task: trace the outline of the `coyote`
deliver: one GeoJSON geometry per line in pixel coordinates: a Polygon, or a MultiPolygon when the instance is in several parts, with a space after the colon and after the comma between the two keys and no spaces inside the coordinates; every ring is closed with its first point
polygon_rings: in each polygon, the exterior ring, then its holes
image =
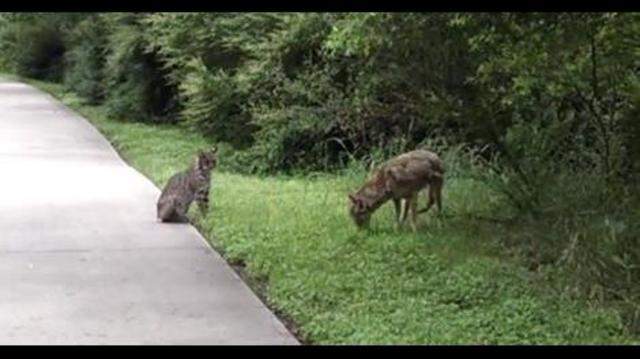
{"type": "Polygon", "coordinates": [[[437,202],[438,211],[442,211],[441,196],[445,171],[442,161],[435,153],[419,149],[400,155],[388,161],[375,171],[372,177],[354,194],[349,194],[350,206],[350,214],[357,226],[361,228],[369,225],[371,215],[381,206],[389,200],[393,200],[395,207],[397,229],[406,219],[408,212],[411,211],[411,229],[416,232],[416,214],[426,212],[437,202]],[[427,186],[429,187],[427,207],[417,212],[417,203],[418,193],[427,186]],[[404,214],[402,215],[401,200],[404,200],[404,214]]]}

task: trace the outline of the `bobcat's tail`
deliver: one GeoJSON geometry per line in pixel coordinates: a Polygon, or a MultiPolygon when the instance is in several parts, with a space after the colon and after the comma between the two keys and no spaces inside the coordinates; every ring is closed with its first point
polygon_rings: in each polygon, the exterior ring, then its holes
{"type": "Polygon", "coordinates": [[[158,203],[157,210],[157,219],[162,222],[169,220],[172,216],[174,207],[174,200],[170,199],[166,200],[158,203]]]}

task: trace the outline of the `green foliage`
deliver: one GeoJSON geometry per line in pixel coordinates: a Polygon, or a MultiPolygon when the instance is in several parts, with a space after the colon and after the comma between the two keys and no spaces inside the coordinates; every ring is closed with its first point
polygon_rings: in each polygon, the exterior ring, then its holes
{"type": "MultiPolygon", "coordinates": [[[[510,161],[506,164],[520,173],[533,153],[547,158],[534,167],[541,169],[556,165],[571,171],[595,171],[608,180],[609,185],[613,186],[613,178],[622,171],[623,153],[629,146],[624,144],[627,130],[623,125],[624,112],[630,108],[631,88],[637,76],[633,59],[635,50],[633,40],[637,41],[637,14],[505,14],[494,18],[471,17],[461,26],[485,29],[468,40],[480,60],[473,82],[487,91],[486,101],[494,106],[488,123],[492,130],[493,140],[510,161]],[[540,138],[539,142],[556,147],[545,152],[532,145],[531,136],[540,138]],[[533,131],[525,130],[522,136],[508,136],[524,124],[533,131]],[[538,136],[534,128],[544,133],[538,136]]],[[[535,181],[530,182],[527,191],[534,191],[535,181]]],[[[522,200],[537,205],[538,201],[522,200]]]]}
{"type": "Polygon", "coordinates": [[[637,244],[640,171],[640,78],[639,74],[640,18],[636,13],[181,13],[46,14],[1,14],[0,19],[0,65],[25,75],[60,77],[59,51],[65,50],[65,84],[92,102],[104,102],[111,116],[124,120],[177,122],[224,147],[225,168],[246,174],[300,174],[345,171],[350,179],[395,154],[423,146],[435,149],[445,157],[448,178],[456,189],[449,192],[457,209],[469,217],[490,217],[498,228],[494,235],[508,250],[519,254],[533,271],[549,271],[554,278],[571,278],[560,290],[605,303],[620,305],[628,324],[638,323],[638,266],[637,244]]]}
{"type": "Polygon", "coordinates": [[[190,70],[179,86],[184,105],[184,109],[181,114],[185,122],[190,125],[217,140],[228,142],[241,146],[250,140],[246,117],[240,106],[246,96],[233,86],[233,77],[222,69],[215,73],[207,69],[200,59],[194,59],[187,65],[190,70]]]}
{"type": "Polygon", "coordinates": [[[250,122],[250,117],[244,107],[250,89],[243,85],[243,74],[240,69],[260,51],[259,39],[267,37],[269,31],[277,26],[279,18],[273,14],[199,13],[180,14],[162,13],[150,15],[142,21],[147,28],[147,51],[156,51],[167,72],[167,77],[178,87],[182,110],[180,114],[183,120],[216,140],[228,142],[239,148],[245,147],[251,143],[253,126],[250,122]]]}
{"type": "MultiPolygon", "coordinates": [[[[58,15],[57,14],[4,14],[2,27],[8,40],[18,33],[50,43],[46,36],[39,36],[31,30],[10,30],[37,24],[69,29],[66,76],[69,87],[96,102],[104,95],[114,117],[138,119],[150,117],[184,121],[214,139],[229,143],[241,150],[252,171],[266,172],[327,169],[345,166],[347,158],[365,159],[371,152],[401,143],[410,149],[430,137],[445,136],[451,143],[467,143],[487,149],[520,180],[513,180],[516,205],[537,204],[535,185],[543,180],[526,180],[525,154],[513,140],[527,137],[514,134],[529,125],[546,135],[546,127],[556,123],[575,138],[563,138],[548,159],[566,159],[576,170],[594,169],[614,183],[618,176],[635,176],[630,134],[633,90],[637,85],[638,14],[491,14],[347,13],[319,14],[265,13],[163,13],[58,15]],[[313,143],[291,143],[301,136],[309,137],[313,143]]],[[[39,50],[24,50],[23,54],[47,53],[49,47],[38,45],[39,50]]],[[[22,60],[18,61],[27,64],[22,73],[35,66],[22,60]]],[[[41,55],[24,55],[15,58],[37,58],[41,55]]],[[[38,30],[51,36],[57,32],[38,30]]]]}
{"type": "MultiPolygon", "coordinates": [[[[213,240],[229,261],[244,265],[252,278],[265,280],[270,305],[294,320],[304,338],[319,344],[586,344],[633,343],[638,341],[627,335],[616,311],[589,308],[583,301],[550,295],[537,285],[533,275],[497,251],[499,243],[493,226],[468,218],[475,213],[491,213],[490,200],[492,192],[483,185],[469,179],[468,173],[475,165],[467,161],[474,159],[459,148],[451,151],[440,151],[450,160],[452,177],[446,188],[446,205],[454,215],[447,218],[428,216],[422,219],[418,235],[407,231],[393,232],[392,206],[384,206],[375,216],[374,227],[370,233],[359,233],[347,217],[345,193],[359,184],[366,173],[357,167],[345,174],[302,177],[260,177],[217,172],[212,195],[215,199],[211,212],[205,217],[195,217],[201,232],[213,240]]],[[[199,148],[210,145],[201,135],[180,127],[115,121],[105,116],[104,108],[81,105],[73,95],[65,94],[62,100],[81,111],[107,136],[130,162],[160,185],[189,161],[199,148]]],[[[431,143],[443,149],[446,144],[431,143]]]]}
{"type": "Polygon", "coordinates": [[[103,15],[92,15],[79,22],[77,26],[73,28],[68,38],[67,43],[69,50],[65,53],[66,61],[66,68],[64,82],[67,87],[86,99],[91,103],[97,103],[104,99],[105,92],[104,83],[104,72],[107,35],[107,26],[103,15]]]}
{"type": "Polygon", "coordinates": [[[147,45],[143,31],[143,26],[140,22],[144,15],[134,14],[114,14],[107,19],[112,29],[108,36],[106,62],[104,70],[106,74],[105,83],[107,96],[105,101],[110,114],[114,117],[140,121],[150,118],[154,120],[171,120],[170,117],[175,109],[175,90],[168,82],[155,53],[145,51],[147,45]]]}
{"type": "MultiPolygon", "coordinates": [[[[169,71],[168,77],[179,86],[183,119],[218,140],[230,142],[238,148],[251,147],[238,154],[249,170],[263,172],[326,169],[343,166],[351,155],[360,158],[377,148],[389,146],[401,139],[409,147],[420,142],[436,129],[445,130],[444,122],[464,118],[460,110],[451,111],[459,102],[450,93],[465,86],[458,83],[470,66],[464,65],[463,42],[436,58],[431,49],[452,42],[445,30],[447,16],[368,14],[175,14],[159,13],[150,15],[142,20],[148,28],[148,51],[156,51],[169,71]],[[415,55],[429,61],[416,66],[415,55]],[[463,64],[462,72],[453,71],[457,64],[463,64]]],[[[455,33],[459,42],[464,33],[455,33]]]]}
{"type": "Polygon", "coordinates": [[[11,66],[7,54],[8,49],[6,35],[7,37],[7,30],[10,26],[9,18],[8,20],[5,14],[0,14],[0,50],[5,54],[0,57],[0,71],[5,72],[5,73],[11,71],[10,66],[11,66]]]}
{"type": "Polygon", "coordinates": [[[55,23],[48,21],[35,19],[29,22],[14,22],[6,21],[0,32],[0,48],[2,52],[4,66],[18,74],[24,76],[55,81],[59,81],[62,77],[63,65],[64,44],[61,31],[55,23]]]}

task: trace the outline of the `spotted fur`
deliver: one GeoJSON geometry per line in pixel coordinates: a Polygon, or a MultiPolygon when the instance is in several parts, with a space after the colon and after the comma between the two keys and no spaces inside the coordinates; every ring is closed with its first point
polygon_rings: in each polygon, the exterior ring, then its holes
{"type": "Polygon", "coordinates": [[[157,204],[157,216],[160,221],[165,222],[188,222],[187,213],[192,202],[196,201],[200,210],[203,215],[207,213],[209,208],[209,196],[211,180],[211,173],[217,164],[217,148],[207,152],[202,152],[198,155],[194,165],[187,170],[176,174],[170,179],[162,192],[157,204]]]}

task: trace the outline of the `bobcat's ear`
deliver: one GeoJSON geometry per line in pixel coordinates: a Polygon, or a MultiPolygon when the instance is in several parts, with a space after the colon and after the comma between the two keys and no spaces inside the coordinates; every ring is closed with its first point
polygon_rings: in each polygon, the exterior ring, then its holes
{"type": "Polygon", "coordinates": [[[218,147],[216,146],[215,145],[211,151],[212,154],[216,154],[218,151],[218,147]]]}
{"type": "Polygon", "coordinates": [[[350,199],[352,203],[356,204],[358,203],[358,199],[353,195],[352,194],[348,194],[348,198],[350,199]]]}

